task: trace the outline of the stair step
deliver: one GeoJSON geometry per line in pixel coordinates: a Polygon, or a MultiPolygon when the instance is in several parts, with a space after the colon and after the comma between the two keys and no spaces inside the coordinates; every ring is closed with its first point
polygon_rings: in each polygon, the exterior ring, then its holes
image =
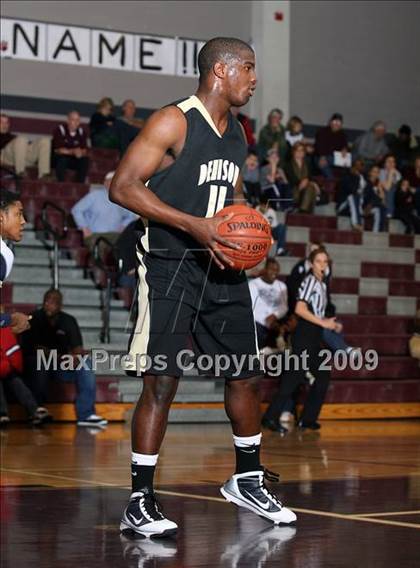
{"type": "Polygon", "coordinates": [[[359,370],[354,370],[349,367],[341,371],[334,369],[332,372],[332,378],[341,380],[348,379],[366,380],[369,379],[398,379],[403,380],[409,377],[420,377],[420,370],[417,361],[410,357],[393,357],[383,356],[379,358],[377,369],[372,370],[368,370],[365,365],[359,370]]]}

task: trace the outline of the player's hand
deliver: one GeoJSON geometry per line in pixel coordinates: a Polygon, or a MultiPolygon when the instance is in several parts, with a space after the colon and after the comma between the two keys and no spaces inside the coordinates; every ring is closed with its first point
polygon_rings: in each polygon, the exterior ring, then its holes
{"type": "Polygon", "coordinates": [[[265,323],[268,328],[271,329],[279,322],[274,314],[272,314],[266,318],[265,323]]]}
{"type": "Polygon", "coordinates": [[[335,317],[331,318],[326,318],[322,320],[323,322],[322,328],[329,329],[335,331],[336,325],[337,325],[335,317]]]}
{"type": "Polygon", "coordinates": [[[11,331],[16,334],[22,333],[30,328],[30,321],[32,317],[19,312],[14,312],[16,313],[11,314],[11,331]]]}
{"type": "Polygon", "coordinates": [[[240,249],[240,245],[231,242],[218,235],[217,228],[219,224],[232,218],[234,214],[230,214],[223,217],[199,218],[196,217],[189,230],[190,235],[201,244],[209,251],[210,255],[218,267],[223,270],[227,266],[233,266],[233,262],[226,256],[218,246],[220,244],[226,247],[237,250],[240,249]]]}

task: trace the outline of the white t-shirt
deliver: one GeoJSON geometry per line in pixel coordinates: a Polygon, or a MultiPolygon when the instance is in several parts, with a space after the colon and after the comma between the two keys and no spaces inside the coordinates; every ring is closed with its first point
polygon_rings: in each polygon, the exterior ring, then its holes
{"type": "Polygon", "coordinates": [[[287,142],[292,146],[296,143],[301,141],[305,138],[303,132],[298,133],[294,134],[288,130],[287,129],[285,136],[287,142]]]}
{"type": "Polygon", "coordinates": [[[267,283],[260,277],[248,281],[251,295],[254,317],[255,321],[262,325],[266,326],[266,318],[273,314],[280,319],[285,316],[288,310],[288,305],[287,288],[285,284],[278,280],[271,284],[267,283]]]}
{"type": "Polygon", "coordinates": [[[278,224],[278,221],[277,216],[275,210],[269,207],[264,213],[260,207],[261,206],[256,206],[256,210],[260,212],[270,224],[271,228],[275,228],[278,224]]]}

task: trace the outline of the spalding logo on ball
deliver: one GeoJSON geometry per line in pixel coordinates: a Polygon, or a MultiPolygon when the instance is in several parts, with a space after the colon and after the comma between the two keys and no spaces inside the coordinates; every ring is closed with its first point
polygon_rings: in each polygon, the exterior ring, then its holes
{"type": "Polygon", "coordinates": [[[223,217],[230,214],[233,214],[232,218],[219,224],[217,230],[219,235],[230,242],[239,244],[242,248],[237,250],[226,247],[219,243],[217,246],[234,264],[232,268],[238,271],[252,268],[261,262],[267,255],[273,242],[270,224],[261,213],[245,205],[231,205],[219,211],[215,217],[223,217]]]}

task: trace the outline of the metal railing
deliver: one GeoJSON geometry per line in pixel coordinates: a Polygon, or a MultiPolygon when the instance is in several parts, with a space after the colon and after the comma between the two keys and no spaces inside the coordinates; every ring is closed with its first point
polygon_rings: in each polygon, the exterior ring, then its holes
{"type": "Polygon", "coordinates": [[[45,233],[52,236],[53,241],[52,254],[52,263],[53,289],[59,289],[59,242],[66,237],[68,229],[68,213],[63,209],[51,201],[46,201],[43,205],[40,216],[42,229],[45,233]],[[52,225],[49,219],[49,213],[52,209],[61,215],[61,222],[59,228],[52,225]]]}
{"type": "Polygon", "coordinates": [[[106,281],[105,287],[101,288],[102,327],[100,335],[100,341],[103,343],[110,343],[110,317],[113,288],[119,273],[122,267],[122,260],[116,260],[115,249],[113,243],[104,237],[101,236],[96,239],[93,250],[93,257],[96,267],[103,271],[105,275],[106,281]],[[103,251],[107,249],[112,256],[112,258],[115,264],[111,265],[102,258],[103,251]]]}

